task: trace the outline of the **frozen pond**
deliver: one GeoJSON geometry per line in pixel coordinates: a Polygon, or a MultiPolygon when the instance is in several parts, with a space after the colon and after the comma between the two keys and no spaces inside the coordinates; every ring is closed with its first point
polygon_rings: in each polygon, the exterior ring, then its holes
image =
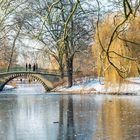
{"type": "Polygon", "coordinates": [[[140,140],[140,96],[117,96],[99,95],[95,95],[91,94],[85,95],[51,93],[47,94],[45,93],[40,85],[20,85],[19,88],[15,89],[11,91],[5,91],[1,93],[0,98],[0,140],[140,140]]]}

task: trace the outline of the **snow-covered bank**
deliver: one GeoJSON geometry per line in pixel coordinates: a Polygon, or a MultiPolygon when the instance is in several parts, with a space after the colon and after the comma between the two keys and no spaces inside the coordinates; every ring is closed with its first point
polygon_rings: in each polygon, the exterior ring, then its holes
{"type": "Polygon", "coordinates": [[[81,77],[81,82],[77,82],[70,88],[68,88],[65,86],[58,87],[53,90],[56,91],[64,92],[77,93],[102,93],[107,94],[105,93],[110,94],[131,94],[129,95],[134,94],[139,94],[140,96],[140,78],[138,77],[135,78],[130,78],[126,80],[130,81],[126,84],[116,85],[115,88],[113,86],[115,85],[111,85],[107,88],[105,88],[105,85],[101,84],[100,80],[99,79],[89,78],[90,79],[86,78],[82,78],[81,77]]]}
{"type": "Polygon", "coordinates": [[[8,90],[16,88],[16,87],[9,85],[5,85],[4,90],[8,90]]]}

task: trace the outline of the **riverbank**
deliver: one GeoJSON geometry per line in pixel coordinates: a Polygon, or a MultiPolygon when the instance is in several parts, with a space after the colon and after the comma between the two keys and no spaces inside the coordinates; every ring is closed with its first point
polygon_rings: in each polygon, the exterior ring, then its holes
{"type": "Polygon", "coordinates": [[[127,83],[120,84],[113,86],[115,85],[110,85],[107,89],[101,80],[101,79],[96,78],[92,77],[85,77],[81,78],[75,79],[74,84],[71,88],[67,88],[67,86],[68,85],[64,84],[61,86],[56,87],[53,91],[58,92],[64,93],[65,92],[72,93],[89,94],[111,94],[116,95],[114,94],[125,95],[140,95],[140,79],[139,77],[131,78],[127,79],[127,83]]]}
{"type": "MultiPolygon", "coordinates": [[[[51,91],[54,92],[61,92],[62,94],[64,93],[68,93],[85,94],[106,94],[117,95],[115,94],[124,95],[140,95],[140,78],[138,77],[126,79],[127,83],[124,83],[120,85],[110,85],[110,86],[106,88],[106,87],[101,79],[93,77],[81,77],[83,78],[78,78],[74,79],[73,83],[74,83],[72,87],[71,88],[67,88],[67,85],[65,81],[60,87],[60,85],[56,87],[56,88],[51,91]]],[[[4,90],[10,90],[16,88],[16,85],[14,84],[10,85],[6,85],[4,88],[4,90]]]]}
{"type": "Polygon", "coordinates": [[[8,90],[15,89],[17,87],[15,86],[9,85],[5,85],[4,90],[8,90]]]}
{"type": "MultiPolygon", "coordinates": [[[[14,81],[10,81],[9,83],[4,86],[4,90],[9,90],[17,88],[16,87],[16,82],[14,81]]],[[[0,79],[0,85],[2,85],[5,81],[5,79],[0,79]]]]}

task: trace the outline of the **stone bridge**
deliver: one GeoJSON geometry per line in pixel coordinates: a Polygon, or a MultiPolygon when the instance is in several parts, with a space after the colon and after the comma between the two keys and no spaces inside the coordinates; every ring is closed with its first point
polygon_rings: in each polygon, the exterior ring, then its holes
{"type": "Polygon", "coordinates": [[[35,79],[42,84],[46,91],[49,91],[54,88],[54,83],[59,81],[60,79],[60,74],[56,73],[48,73],[38,72],[24,71],[16,72],[18,71],[14,72],[8,72],[0,73],[1,84],[0,87],[0,91],[2,91],[5,85],[12,80],[18,77],[30,77],[34,79],[35,79]]]}

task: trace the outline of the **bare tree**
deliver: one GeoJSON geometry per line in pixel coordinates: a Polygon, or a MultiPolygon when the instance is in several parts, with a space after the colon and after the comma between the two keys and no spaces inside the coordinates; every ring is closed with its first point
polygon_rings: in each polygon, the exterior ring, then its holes
{"type": "Polygon", "coordinates": [[[4,52],[5,49],[8,48],[6,54],[2,59],[4,60],[2,61],[6,60],[7,70],[8,72],[10,68],[13,61],[15,61],[15,57],[17,56],[16,47],[15,49],[17,39],[19,35],[21,29],[22,21],[16,21],[15,18],[16,13],[20,10],[25,8],[24,3],[27,0],[21,1],[5,0],[1,0],[3,1],[0,1],[1,14],[0,23],[0,31],[1,33],[0,38],[0,42],[4,45],[1,45],[1,52],[4,52]]]}
{"type": "Polygon", "coordinates": [[[83,1],[75,0],[77,1],[70,0],[66,1],[62,0],[50,1],[44,1],[40,0],[34,2],[30,1],[30,10],[25,12],[27,16],[25,22],[24,27],[26,30],[25,34],[27,35],[28,34],[33,40],[33,38],[40,41],[40,42],[44,44],[44,50],[49,54],[55,58],[59,66],[61,72],[61,76],[63,79],[64,73],[64,65],[65,65],[67,69],[68,79],[68,86],[70,87],[72,86],[73,64],[74,54],[86,48],[91,41],[92,35],[91,33],[92,29],[92,25],[90,21],[90,15],[95,11],[92,9],[89,10],[86,6],[84,7],[83,1]]]}

